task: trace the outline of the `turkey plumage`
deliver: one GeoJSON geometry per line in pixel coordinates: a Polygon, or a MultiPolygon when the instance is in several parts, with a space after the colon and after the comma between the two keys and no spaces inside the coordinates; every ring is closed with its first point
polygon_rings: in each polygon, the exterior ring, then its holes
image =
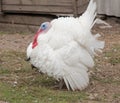
{"type": "Polygon", "coordinates": [[[30,58],[30,63],[36,67],[37,67],[39,71],[48,75],[49,76],[53,77],[57,80],[64,80],[65,83],[68,90],[72,89],[73,91],[76,90],[82,90],[87,87],[89,83],[88,68],[93,68],[94,64],[94,60],[93,59],[96,54],[96,51],[102,51],[100,50],[104,48],[104,42],[99,40],[98,41],[99,34],[94,35],[91,33],[91,29],[95,23],[96,11],[96,3],[91,0],[86,11],[81,16],[76,18],[72,17],[61,17],[57,19],[52,20],[51,22],[47,22],[43,23],[35,35],[32,43],[28,46],[27,51],[27,58],[30,58]]]}

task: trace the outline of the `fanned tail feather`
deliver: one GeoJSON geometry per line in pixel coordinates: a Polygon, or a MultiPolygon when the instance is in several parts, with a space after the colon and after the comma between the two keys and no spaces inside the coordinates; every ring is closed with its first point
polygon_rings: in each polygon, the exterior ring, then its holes
{"type": "Polygon", "coordinates": [[[72,89],[73,91],[77,90],[81,90],[85,89],[88,85],[89,83],[89,79],[87,71],[81,69],[80,71],[79,67],[77,71],[73,69],[75,69],[76,68],[72,68],[70,72],[70,69],[65,69],[65,76],[64,74],[63,78],[68,90],[72,89]]]}
{"type": "Polygon", "coordinates": [[[98,40],[98,36],[99,38],[100,36],[101,35],[97,34],[94,36],[92,35],[91,30],[95,23],[96,23],[96,19],[95,18],[97,13],[96,12],[96,2],[93,1],[95,0],[90,0],[90,2],[88,6],[86,11],[84,12],[86,13],[81,14],[83,15],[79,17],[79,20],[80,22],[83,26],[85,30],[83,31],[88,31],[88,32],[84,34],[87,34],[85,38],[84,37],[85,42],[85,46],[88,50],[92,57],[94,57],[94,55],[98,55],[96,53],[96,51],[100,51],[101,53],[101,49],[105,48],[104,47],[104,44],[106,44],[102,41],[98,40]]]}
{"type": "Polygon", "coordinates": [[[105,42],[103,41],[98,40],[98,38],[101,36],[98,34],[97,33],[94,37],[96,41],[93,45],[93,47],[94,47],[96,51],[98,51],[103,52],[100,50],[104,48],[104,46],[105,42]]]}
{"type": "Polygon", "coordinates": [[[84,12],[86,13],[81,14],[83,15],[79,17],[80,24],[81,22],[84,27],[85,25],[85,28],[90,30],[93,26],[95,24],[94,20],[95,22],[96,12],[96,3],[92,0],[91,0],[86,11],[84,12]]]}
{"type": "Polygon", "coordinates": [[[103,41],[98,40],[98,38],[101,36],[98,34],[97,34],[93,36],[92,34],[91,38],[87,41],[88,43],[86,45],[87,48],[90,48],[88,50],[92,57],[95,57],[93,56],[98,54],[95,52],[102,52],[103,47],[104,49],[105,42],[103,41]]]}

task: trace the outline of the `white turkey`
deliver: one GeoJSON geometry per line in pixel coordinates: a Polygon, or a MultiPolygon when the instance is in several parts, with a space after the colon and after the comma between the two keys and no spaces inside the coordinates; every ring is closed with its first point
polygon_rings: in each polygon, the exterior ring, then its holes
{"type": "Polygon", "coordinates": [[[102,51],[100,50],[104,48],[104,42],[99,40],[98,41],[99,34],[94,35],[91,33],[91,29],[95,23],[96,11],[96,3],[91,0],[86,11],[82,15],[82,16],[76,18],[72,17],[61,17],[57,19],[55,19],[50,22],[48,22],[42,23],[39,29],[35,35],[33,40],[30,44],[27,49],[27,58],[31,61],[29,62],[37,68],[38,68],[39,72],[41,72],[48,75],[49,76],[54,78],[60,82],[60,81],[64,81],[65,84],[68,90],[74,90],[72,91],[78,90],[82,90],[87,87],[89,83],[88,68],[93,68],[94,64],[94,60],[93,59],[96,54],[96,51],[102,51]]]}

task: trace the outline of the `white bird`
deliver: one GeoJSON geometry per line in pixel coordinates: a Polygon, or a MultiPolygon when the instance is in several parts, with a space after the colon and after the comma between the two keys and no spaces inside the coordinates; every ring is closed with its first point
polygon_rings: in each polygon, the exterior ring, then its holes
{"type": "Polygon", "coordinates": [[[30,58],[30,63],[36,67],[41,72],[48,75],[48,76],[53,77],[58,81],[63,80],[68,90],[74,90],[72,91],[78,90],[82,90],[87,87],[89,83],[88,68],[93,68],[94,64],[94,60],[93,59],[96,54],[96,51],[102,51],[100,50],[104,48],[104,42],[99,40],[98,41],[99,34],[94,35],[91,33],[91,29],[95,23],[96,11],[96,3],[91,0],[86,11],[79,17],[76,18],[72,17],[62,17],[55,19],[50,22],[48,22],[42,23],[39,29],[35,35],[33,41],[29,45],[27,49],[27,58],[30,58]]]}

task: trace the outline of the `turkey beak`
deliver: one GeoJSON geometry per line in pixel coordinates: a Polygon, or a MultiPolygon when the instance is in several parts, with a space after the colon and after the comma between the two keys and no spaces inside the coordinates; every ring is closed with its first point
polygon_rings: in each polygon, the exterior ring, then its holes
{"type": "Polygon", "coordinates": [[[25,59],[25,61],[30,61],[30,58],[26,58],[28,59],[25,59]]]}

